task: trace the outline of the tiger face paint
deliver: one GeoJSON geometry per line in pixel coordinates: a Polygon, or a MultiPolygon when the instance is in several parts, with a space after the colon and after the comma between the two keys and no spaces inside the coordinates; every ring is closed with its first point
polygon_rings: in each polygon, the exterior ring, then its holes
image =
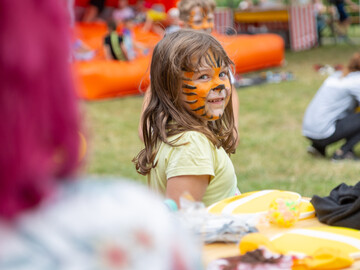
{"type": "Polygon", "coordinates": [[[205,57],[207,62],[212,64],[202,66],[197,72],[183,72],[181,95],[185,108],[193,114],[206,121],[213,121],[221,118],[229,101],[231,93],[231,86],[228,74],[228,67],[225,66],[220,59],[215,57],[212,53],[207,53],[205,57]]]}
{"type": "Polygon", "coordinates": [[[200,7],[196,6],[191,10],[189,20],[187,23],[187,26],[192,29],[196,30],[200,30],[204,31],[208,33],[211,33],[214,27],[214,15],[212,12],[206,13],[204,9],[200,7]]]}

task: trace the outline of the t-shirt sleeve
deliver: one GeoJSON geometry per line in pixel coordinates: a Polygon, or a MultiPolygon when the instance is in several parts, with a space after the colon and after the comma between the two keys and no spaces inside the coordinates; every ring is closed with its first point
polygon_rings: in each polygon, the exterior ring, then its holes
{"type": "Polygon", "coordinates": [[[187,144],[179,146],[174,147],[167,160],[166,177],[168,179],[172,177],[184,175],[207,175],[214,176],[214,147],[211,142],[207,139],[205,135],[197,132],[186,132],[183,136],[176,144],[187,143],[187,144]]]}

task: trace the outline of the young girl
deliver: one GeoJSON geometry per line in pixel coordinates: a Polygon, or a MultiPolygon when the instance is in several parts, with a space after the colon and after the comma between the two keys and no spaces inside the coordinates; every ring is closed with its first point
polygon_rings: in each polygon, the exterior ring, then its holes
{"type": "MultiPolygon", "coordinates": [[[[178,1],[177,5],[179,12],[179,24],[180,28],[186,29],[190,29],[198,31],[203,31],[209,33],[213,32],[214,22],[214,12],[216,4],[214,0],[182,0],[178,1]]],[[[142,127],[143,117],[143,113],[149,102],[151,90],[151,87],[149,86],[145,93],[144,98],[140,120],[138,128],[138,133],[141,140],[143,140],[142,127]]],[[[233,87],[232,96],[232,103],[234,115],[235,128],[237,129],[238,125],[238,118],[239,104],[238,95],[235,87],[233,87]]],[[[230,80],[233,84],[235,79],[232,74],[229,75],[231,76],[230,80]]]]}
{"type": "Polygon", "coordinates": [[[151,83],[152,89],[149,104],[143,115],[143,130],[145,147],[134,160],[137,170],[140,174],[147,175],[151,188],[178,202],[181,195],[187,191],[198,201],[203,201],[206,206],[225,198],[238,194],[236,175],[229,154],[235,151],[236,138],[231,97],[231,86],[229,78],[230,68],[233,64],[218,41],[209,34],[190,30],[181,30],[165,36],[155,47],[151,64],[151,83]]]}

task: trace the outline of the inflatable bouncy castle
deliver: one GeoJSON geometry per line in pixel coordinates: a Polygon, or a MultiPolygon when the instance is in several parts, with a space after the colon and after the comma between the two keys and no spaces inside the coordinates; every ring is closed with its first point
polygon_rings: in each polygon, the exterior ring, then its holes
{"type": "MultiPolygon", "coordinates": [[[[149,84],[149,72],[152,50],[156,44],[162,37],[150,31],[144,31],[140,25],[132,29],[135,40],[145,45],[150,49],[146,52],[138,52],[138,56],[134,60],[128,61],[106,60],[103,51],[103,41],[104,37],[107,33],[107,27],[105,23],[77,23],[75,27],[75,35],[95,51],[95,57],[89,61],[75,61],[73,65],[77,77],[78,85],[78,94],[80,98],[88,100],[95,100],[132,95],[136,95],[145,92],[149,84]]],[[[228,54],[235,64],[236,73],[242,73],[254,71],[282,65],[284,58],[284,42],[282,38],[275,34],[237,35],[227,36],[216,33],[212,34],[219,40],[228,54]]],[[[161,1],[165,3],[175,2],[177,1],[161,1]]],[[[151,0],[154,2],[162,2],[158,0],[151,0]]],[[[172,5],[167,5],[167,10],[172,5]]]]}

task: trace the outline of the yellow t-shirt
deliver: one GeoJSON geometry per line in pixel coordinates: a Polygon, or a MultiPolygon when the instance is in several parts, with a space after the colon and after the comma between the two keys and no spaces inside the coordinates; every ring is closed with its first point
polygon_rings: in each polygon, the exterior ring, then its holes
{"type": "MultiPolygon", "coordinates": [[[[240,194],[237,185],[237,181],[235,171],[232,163],[228,155],[222,147],[218,149],[209,141],[205,135],[199,132],[191,131],[183,132],[183,136],[176,142],[176,145],[187,142],[188,144],[174,147],[161,142],[156,158],[157,166],[151,170],[148,176],[149,183],[151,188],[156,191],[165,194],[168,179],[172,177],[184,175],[210,175],[210,181],[202,200],[205,205],[208,206],[220,200],[240,194]]],[[[181,135],[177,135],[168,139],[170,141],[181,135]]]]}

